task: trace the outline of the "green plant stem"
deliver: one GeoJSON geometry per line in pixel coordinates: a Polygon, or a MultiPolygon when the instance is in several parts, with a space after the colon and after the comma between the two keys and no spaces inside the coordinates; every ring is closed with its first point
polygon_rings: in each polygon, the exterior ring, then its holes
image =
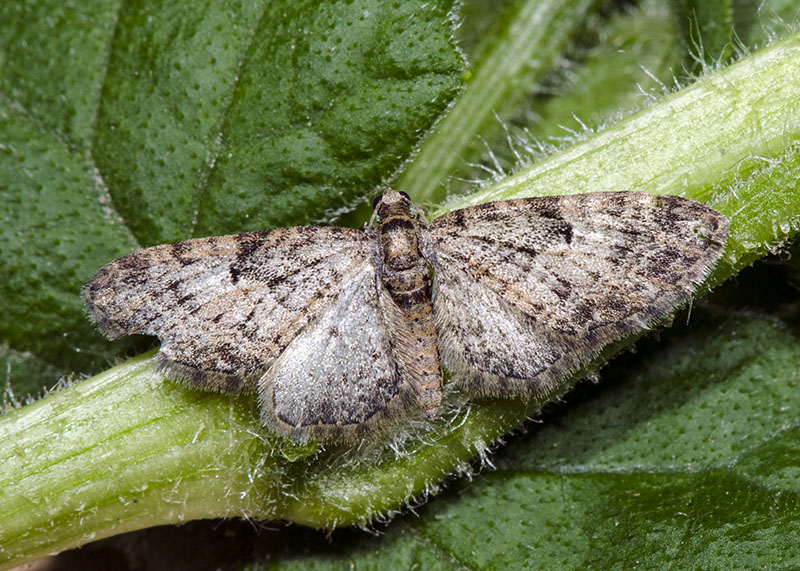
{"type": "MultiPolygon", "coordinates": [[[[255,518],[288,519],[321,528],[361,522],[434,488],[444,474],[459,470],[466,460],[538,410],[542,402],[480,402],[453,419],[442,419],[423,439],[401,451],[333,449],[314,455],[314,448],[277,444],[260,428],[253,398],[233,398],[189,390],[161,379],[143,356],[0,418],[0,555],[6,566],[17,565],[36,556],[128,530],[203,517],[224,517],[242,514],[255,518]]],[[[560,154],[451,207],[511,196],[631,188],[653,192],[674,192],[711,203],[731,218],[732,228],[725,260],[711,281],[728,278],[797,231],[800,206],[798,148],[800,129],[800,86],[795,77],[800,65],[800,34],[795,34],[713,75],[560,154]]],[[[564,379],[565,390],[576,379],[564,379]]]]}
{"type": "Polygon", "coordinates": [[[797,67],[800,60],[800,34],[796,33],[734,64],[702,78],[690,86],[670,95],[656,105],[641,111],[576,145],[447,206],[447,210],[513,197],[553,195],[618,190],[640,190],[663,194],[685,194],[707,202],[718,189],[783,154],[787,144],[800,140],[800,84],[797,80],[797,67]]]}
{"type": "Polygon", "coordinates": [[[465,90],[423,145],[397,181],[396,186],[407,192],[419,202],[433,201],[443,188],[442,183],[467,161],[479,159],[473,152],[481,143],[479,136],[485,135],[491,124],[497,124],[496,115],[515,107],[526,92],[525,85],[533,86],[543,73],[549,70],[561,55],[566,44],[583,23],[586,13],[595,0],[525,0],[515,4],[513,9],[501,20],[498,31],[486,35],[486,40],[475,49],[474,66],[465,90]]]}
{"type": "Polygon", "coordinates": [[[151,355],[134,358],[101,374],[0,417],[0,557],[0,567],[60,550],[133,529],[202,518],[248,514],[269,518],[272,502],[258,482],[274,480],[274,475],[265,479],[266,466],[242,470],[242,458],[259,447],[256,436],[248,431],[252,418],[244,407],[221,395],[195,395],[154,373],[151,355]]]}

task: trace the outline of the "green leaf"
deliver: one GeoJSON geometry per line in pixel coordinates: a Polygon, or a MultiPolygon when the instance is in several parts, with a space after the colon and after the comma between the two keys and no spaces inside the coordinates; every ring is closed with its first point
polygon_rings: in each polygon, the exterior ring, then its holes
{"type": "MultiPolygon", "coordinates": [[[[90,369],[108,354],[107,343],[84,316],[78,293],[83,284],[103,263],[136,248],[136,242],[108,209],[105,192],[92,164],[79,153],[71,151],[58,134],[47,130],[24,110],[8,103],[0,112],[0,217],[4,223],[0,225],[0,273],[5,277],[0,282],[0,309],[4,317],[0,322],[0,339],[19,353],[28,352],[42,361],[64,371],[90,369]]],[[[54,384],[57,379],[40,377],[36,383],[54,384]]],[[[20,378],[19,371],[11,369],[12,378],[20,378]]]]}
{"type": "Polygon", "coordinates": [[[110,55],[93,151],[117,207],[143,244],[149,245],[196,235],[222,234],[305,223],[322,218],[327,211],[348,206],[379,185],[460,87],[461,61],[450,45],[451,29],[446,25],[451,2],[389,4],[374,0],[354,2],[208,3],[203,10],[179,4],[148,5],[124,4],[110,55]]]}
{"type": "Polygon", "coordinates": [[[91,2],[69,3],[44,0],[36,2],[4,2],[0,7],[0,91],[2,108],[13,107],[23,110],[42,136],[48,134],[58,137],[66,150],[80,153],[87,151],[93,137],[93,125],[100,103],[100,91],[103,84],[107,58],[117,19],[118,2],[97,0],[91,2]]]}

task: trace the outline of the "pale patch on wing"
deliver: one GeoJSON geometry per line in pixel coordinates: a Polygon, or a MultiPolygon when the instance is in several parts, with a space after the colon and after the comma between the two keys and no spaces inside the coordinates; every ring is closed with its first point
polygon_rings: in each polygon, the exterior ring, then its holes
{"type": "Polygon", "coordinates": [[[237,391],[255,389],[257,380],[283,350],[316,316],[338,298],[341,286],[373,264],[370,235],[362,231],[325,227],[300,227],[229,236],[204,238],[159,246],[133,253],[108,264],[84,287],[83,294],[89,315],[110,338],[137,333],[157,336],[161,341],[159,364],[169,374],[208,389],[237,391]]]}
{"type": "Polygon", "coordinates": [[[696,284],[706,277],[721,253],[727,234],[727,220],[719,213],[699,203],[675,197],[659,197],[638,193],[600,193],[503,201],[453,212],[434,220],[424,232],[425,250],[438,276],[434,303],[446,367],[468,372],[462,381],[472,393],[502,396],[548,392],[557,380],[579,369],[607,345],[650,327],[687,302],[696,284]]]}
{"type": "Polygon", "coordinates": [[[474,281],[459,270],[443,269],[436,273],[434,309],[443,362],[455,374],[457,381],[467,388],[472,395],[490,396],[517,395],[535,391],[528,380],[544,375],[557,375],[574,358],[569,344],[572,340],[557,333],[511,305],[491,289],[474,281]]]}
{"type": "Polygon", "coordinates": [[[303,439],[311,435],[327,439],[334,438],[351,439],[373,429],[380,423],[394,416],[415,402],[413,387],[408,378],[398,371],[392,340],[394,334],[387,326],[386,319],[379,303],[379,292],[375,268],[369,264],[347,282],[340,284],[341,294],[314,322],[294,339],[259,382],[259,398],[265,423],[280,433],[303,439]]]}

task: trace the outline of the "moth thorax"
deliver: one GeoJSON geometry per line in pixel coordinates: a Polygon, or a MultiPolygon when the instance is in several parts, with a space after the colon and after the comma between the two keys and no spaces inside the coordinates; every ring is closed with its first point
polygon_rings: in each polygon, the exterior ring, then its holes
{"type": "Polygon", "coordinates": [[[403,270],[415,266],[421,257],[419,249],[418,234],[418,227],[410,215],[399,214],[382,219],[378,227],[379,237],[385,265],[396,270],[403,270]]]}

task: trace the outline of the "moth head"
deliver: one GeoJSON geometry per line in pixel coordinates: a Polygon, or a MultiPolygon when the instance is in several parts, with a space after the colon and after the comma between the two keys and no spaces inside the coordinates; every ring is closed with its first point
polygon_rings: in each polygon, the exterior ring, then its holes
{"type": "Polygon", "coordinates": [[[381,218],[385,216],[387,212],[399,209],[406,210],[410,210],[412,206],[411,200],[408,194],[402,191],[398,191],[388,188],[383,193],[375,197],[373,201],[373,208],[374,210],[373,219],[376,217],[381,218]]]}
{"type": "Polygon", "coordinates": [[[389,205],[403,203],[411,206],[411,200],[408,194],[403,191],[398,191],[388,188],[375,197],[373,201],[373,209],[377,210],[382,205],[389,205]]]}

